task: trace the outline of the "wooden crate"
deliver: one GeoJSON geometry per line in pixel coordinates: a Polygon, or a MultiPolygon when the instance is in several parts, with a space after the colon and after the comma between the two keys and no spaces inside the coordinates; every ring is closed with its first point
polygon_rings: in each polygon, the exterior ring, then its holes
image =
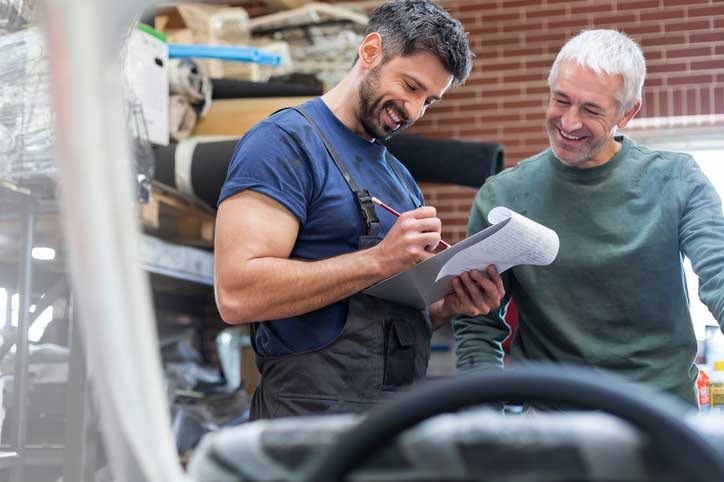
{"type": "Polygon", "coordinates": [[[274,112],[282,108],[295,106],[314,98],[302,96],[298,97],[280,97],[214,100],[207,115],[198,122],[194,131],[193,135],[225,135],[241,137],[253,126],[274,112]]]}

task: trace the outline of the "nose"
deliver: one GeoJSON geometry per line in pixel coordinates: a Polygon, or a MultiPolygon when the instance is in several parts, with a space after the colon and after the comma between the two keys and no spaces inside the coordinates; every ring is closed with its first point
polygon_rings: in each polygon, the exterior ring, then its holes
{"type": "Polygon", "coordinates": [[[406,114],[408,115],[410,123],[417,121],[424,114],[426,107],[425,99],[423,98],[422,100],[418,99],[414,99],[408,102],[406,106],[406,114]]]}
{"type": "Polygon", "coordinates": [[[561,126],[564,131],[568,132],[572,132],[582,127],[582,124],[578,110],[575,107],[571,106],[564,113],[561,117],[561,126]]]}

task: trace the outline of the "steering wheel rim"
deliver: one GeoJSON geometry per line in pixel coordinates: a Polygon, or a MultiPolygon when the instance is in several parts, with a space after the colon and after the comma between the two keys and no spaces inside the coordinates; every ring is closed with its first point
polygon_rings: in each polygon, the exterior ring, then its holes
{"type": "Polygon", "coordinates": [[[603,411],[628,422],[650,436],[654,449],[666,457],[694,482],[711,482],[724,480],[724,460],[712,445],[675,413],[649,401],[645,396],[653,394],[639,386],[583,368],[554,365],[546,369],[542,366],[474,373],[441,382],[430,383],[413,390],[390,402],[371,411],[368,416],[357,425],[339,436],[335,443],[308,467],[302,475],[301,482],[340,482],[356,466],[370,458],[403,431],[434,415],[486,403],[521,399],[570,405],[578,408],[603,411]]]}

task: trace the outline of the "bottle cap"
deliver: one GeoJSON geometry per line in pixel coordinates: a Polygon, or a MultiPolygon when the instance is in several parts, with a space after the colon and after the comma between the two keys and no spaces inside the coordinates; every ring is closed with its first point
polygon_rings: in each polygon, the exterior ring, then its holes
{"type": "Polygon", "coordinates": [[[715,361],[714,364],[714,370],[719,371],[724,371],[724,361],[715,361]]]}

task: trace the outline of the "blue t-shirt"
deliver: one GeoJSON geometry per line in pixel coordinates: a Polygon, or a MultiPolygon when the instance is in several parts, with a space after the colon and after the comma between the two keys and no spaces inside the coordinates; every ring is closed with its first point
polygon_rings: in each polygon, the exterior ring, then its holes
{"type": "MultiPolygon", "coordinates": [[[[326,149],[316,130],[296,111],[288,109],[271,116],[253,127],[238,143],[228,170],[227,178],[220,193],[219,204],[230,196],[249,188],[274,199],[291,212],[300,222],[299,233],[290,257],[305,260],[318,260],[357,251],[360,236],[364,235],[364,225],[353,194],[326,149]]],[[[359,186],[401,213],[422,205],[422,193],[405,167],[390,155],[386,157],[386,148],[379,143],[367,141],[344,125],[318,97],[302,106],[317,122],[359,186]],[[389,165],[388,159],[396,163],[397,171],[389,165]]],[[[257,350],[262,356],[276,356],[316,349],[332,341],[342,330],[347,314],[348,300],[342,300],[319,310],[298,316],[260,323],[255,342],[257,350]]],[[[384,237],[396,220],[394,216],[375,206],[380,223],[380,238],[384,237]]]]}

